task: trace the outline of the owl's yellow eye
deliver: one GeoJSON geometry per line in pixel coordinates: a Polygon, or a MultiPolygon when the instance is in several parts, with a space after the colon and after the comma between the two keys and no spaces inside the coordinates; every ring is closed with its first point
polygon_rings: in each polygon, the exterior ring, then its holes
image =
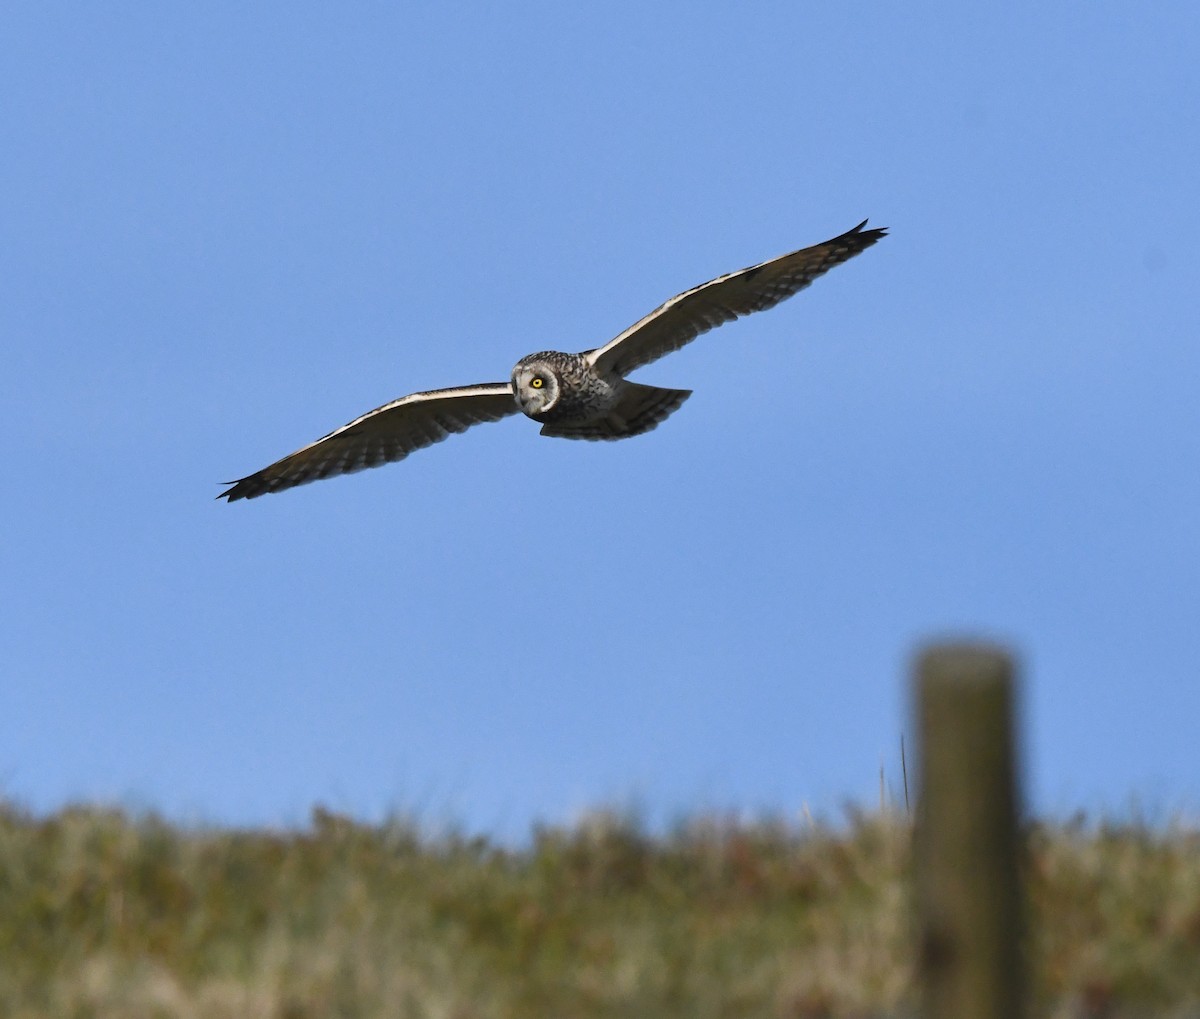
{"type": "Polygon", "coordinates": [[[535,376],[530,382],[531,388],[539,389],[543,387],[544,383],[543,378],[539,376],[535,376]]]}

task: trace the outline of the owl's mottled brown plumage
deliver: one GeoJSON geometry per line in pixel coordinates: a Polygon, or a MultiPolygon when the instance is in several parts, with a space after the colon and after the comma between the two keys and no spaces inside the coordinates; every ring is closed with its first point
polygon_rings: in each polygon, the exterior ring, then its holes
{"type": "Polygon", "coordinates": [[[520,412],[542,424],[542,435],[582,439],[620,439],[648,432],[682,405],[691,392],[629,383],[626,374],[680,348],[708,330],[747,314],[770,308],[801,290],[830,269],[863,251],[886,235],[886,229],[865,230],[866,220],[851,230],[825,242],[717,278],[675,296],[603,346],[577,354],[549,351],[523,357],[514,368],[511,381],[414,393],[372,411],[265,468],[235,482],[218,497],[233,501],[279,491],[316,480],[393,462],[475,424],[497,420],[520,412]]]}

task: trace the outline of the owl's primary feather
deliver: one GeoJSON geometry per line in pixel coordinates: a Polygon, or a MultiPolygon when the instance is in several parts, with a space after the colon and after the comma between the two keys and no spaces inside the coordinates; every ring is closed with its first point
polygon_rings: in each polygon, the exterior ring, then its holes
{"type": "Polygon", "coordinates": [[[543,424],[542,435],[580,439],[621,439],[650,431],[681,406],[690,392],[629,383],[625,376],[727,321],[772,307],[801,290],[830,269],[862,252],[887,234],[885,229],[864,230],[865,222],[828,241],[717,278],[675,296],[603,346],[577,354],[549,351],[523,357],[513,370],[512,381],[415,393],[379,407],[269,466],[235,482],[219,496],[231,502],[283,490],[309,482],[401,460],[409,454],[481,422],[496,421],[519,412],[543,424]]]}

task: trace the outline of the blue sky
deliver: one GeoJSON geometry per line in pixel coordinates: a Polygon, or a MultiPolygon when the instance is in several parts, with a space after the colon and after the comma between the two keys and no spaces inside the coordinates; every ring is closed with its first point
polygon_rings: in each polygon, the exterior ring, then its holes
{"type": "Polygon", "coordinates": [[[42,810],[81,799],[155,808],[176,819],[268,824],[302,822],[314,801],[372,819],[394,808],[506,836],[612,803],[664,820],[701,810],[827,811],[877,798],[880,765],[895,785],[913,649],[930,636],[976,633],[1013,644],[1023,658],[1029,798],[1038,811],[1194,808],[1200,801],[1199,342],[1199,12],[1184,5],[1014,4],[984,12],[947,4],[68,4],[15,2],[0,12],[0,330],[6,355],[0,393],[8,453],[0,556],[0,793],[42,810]],[[245,475],[376,405],[414,390],[502,379],[525,352],[594,347],[682,288],[846,230],[867,215],[892,236],[778,309],[724,327],[637,375],[696,395],[653,435],[610,445],[547,440],[523,417],[488,426],[382,469],[232,506],[214,501],[219,482],[245,475]]]}

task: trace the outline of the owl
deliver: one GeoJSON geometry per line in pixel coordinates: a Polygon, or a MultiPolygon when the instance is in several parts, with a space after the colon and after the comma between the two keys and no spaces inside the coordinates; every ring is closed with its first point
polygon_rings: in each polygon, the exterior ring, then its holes
{"type": "Polygon", "coordinates": [[[509,382],[489,383],[414,393],[377,408],[253,474],[236,481],[217,497],[231,502],[277,492],[318,480],[402,460],[413,452],[476,425],[521,413],[541,424],[541,435],[570,439],[617,440],[648,433],[678,409],[691,394],[689,390],[663,388],[631,382],[626,376],[721,324],[772,307],[801,290],[830,269],[862,252],[886,235],[886,229],[865,229],[867,221],[832,239],[717,278],[674,296],[603,346],[577,353],[545,351],[525,356],[515,364],[509,382]]]}

